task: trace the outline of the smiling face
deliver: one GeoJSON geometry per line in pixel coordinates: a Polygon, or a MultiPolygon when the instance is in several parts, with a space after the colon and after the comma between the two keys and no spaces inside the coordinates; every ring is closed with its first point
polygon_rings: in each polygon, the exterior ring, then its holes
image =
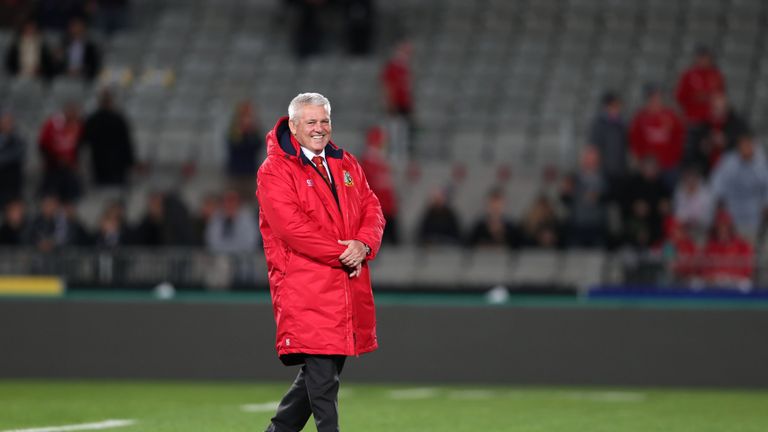
{"type": "Polygon", "coordinates": [[[300,145],[312,151],[316,154],[320,153],[330,141],[331,133],[331,121],[329,115],[323,106],[313,105],[305,105],[300,108],[296,119],[289,121],[289,126],[300,145]]]}

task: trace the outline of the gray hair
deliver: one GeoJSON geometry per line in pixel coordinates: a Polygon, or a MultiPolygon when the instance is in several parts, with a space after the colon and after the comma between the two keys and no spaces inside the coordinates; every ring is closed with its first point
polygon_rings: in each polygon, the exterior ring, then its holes
{"type": "Polygon", "coordinates": [[[300,110],[303,106],[308,105],[323,106],[325,109],[329,117],[331,113],[331,106],[329,100],[319,93],[313,93],[299,93],[290,103],[288,109],[289,118],[291,121],[295,121],[300,110]]]}

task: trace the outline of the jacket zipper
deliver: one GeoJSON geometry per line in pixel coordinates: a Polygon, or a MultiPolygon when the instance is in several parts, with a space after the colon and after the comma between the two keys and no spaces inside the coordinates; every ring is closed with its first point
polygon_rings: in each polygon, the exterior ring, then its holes
{"type": "Polygon", "coordinates": [[[351,305],[352,300],[349,280],[347,275],[345,282],[345,297],[347,312],[347,316],[348,336],[351,331],[352,337],[352,350],[353,355],[358,356],[357,350],[356,337],[356,333],[354,327],[354,323],[352,310],[351,305]]]}
{"type": "MultiPolygon", "coordinates": [[[[352,335],[352,354],[356,357],[360,356],[357,349],[357,339],[356,335],[353,310],[352,305],[354,301],[352,297],[351,284],[350,278],[346,274],[345,281],[345,295],[347,303],[347,307],[348,315],[347,322],[350,327],[352,335]]],[[[349,228],[346,224],[346,219],[340,208],[341,220],[344,231],[349,231],[349,228]]],[[[340,206],[341,197],[337,195],[337,204],[340,206]]]]}

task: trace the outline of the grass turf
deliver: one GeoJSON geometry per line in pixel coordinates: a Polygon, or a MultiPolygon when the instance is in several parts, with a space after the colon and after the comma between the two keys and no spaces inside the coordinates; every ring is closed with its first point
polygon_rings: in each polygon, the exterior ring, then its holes
{"type": "MultiPolygon", "coordinates": [[[[345,383],[340,398],[341,430],[363,432],[485,431],[609,432],[650,431],[700,432],[715,431],[763,432],[768,430],[768,391],[748,391],[564,388],[417,386],[368,385],[345,383]]],[[[107,430],[131,432],[138,431],[165,432],[248,432],[264,430],[274,410],[265,403],[279,400],[288,384],[249,384],[178,382],[109,382],[25,381],[0,381],[0,431],[28,428],[97,422],[109,419],[136,419],[136,425],[107,430]],[[255,412],[243,411],[243,404],[255,404],[255,412]]],[[[310,423],[305,430],[316,430],[310,423]]]]}

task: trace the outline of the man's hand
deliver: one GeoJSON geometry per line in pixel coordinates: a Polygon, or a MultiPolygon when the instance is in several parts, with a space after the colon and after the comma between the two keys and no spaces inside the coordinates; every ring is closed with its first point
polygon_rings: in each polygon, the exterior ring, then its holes
{"type": "Polygon", "coordinates": [[[351,272],[349,273],[349,277],[352,278],[359,277],[362,271],[362,266],[363,265],[359,264],[357,266],[353,268],[351,272]]]}
{"type": "Polygon", "coordinates": [[[346,245],[347,249],[339,256],[340,261],[346,266],[356,268],[361,265],[367,253],[367,247],[361,242],[357,240],[338,240],[339,244],[346,245]]]}

